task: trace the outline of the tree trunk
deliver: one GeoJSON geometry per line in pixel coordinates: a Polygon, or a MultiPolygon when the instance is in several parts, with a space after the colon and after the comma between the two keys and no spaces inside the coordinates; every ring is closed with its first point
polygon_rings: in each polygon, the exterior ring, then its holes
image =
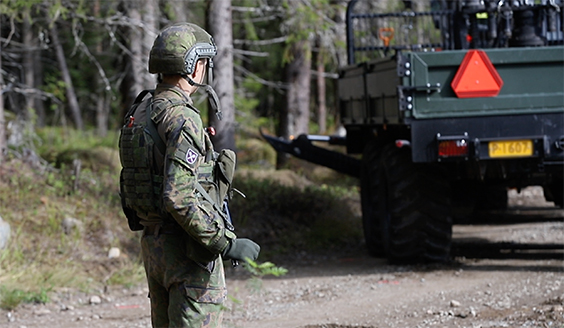
{"type": "Polygon", "coordinates": [[[131,2],[125,2],[126,14],[135,24],[127,28],[126,33],[131,56],[127,58],[126,69],[126,73],[121,87],[123,98],[123,115],[129,109],[137,95],[144,89],[152,89],[155,85],[155,77],[148,73],[148,57],[155,38],[157,29],[156,25],[158,12],[157,0],[139,0],[131,2]]]}
{"type": "Polygon", "coordinates": [[[24,103],[22,107],[22,118],[28,121],[32,119],[37,126],[44,126],[45,122],[45,111],[42,100],[39,94],[40,85],[43,79],[42,74],[43,70],[37,35],[37,31],[30,20],[29,10],[27,10],[28,14],[25,15],[22,24],[22,34],[23,52],[22,56],[23,76],[23,82],[31,92],[27,92],[24,96],[24,103]]]}
{"type": "Polygon", "coordinates": [[[309,112],[311,68],[311,53],[309,41],[300,41],[293,44],[291,52],[292,56],[292,60],[286,67],[286,79],[289,88],[286,95],[287,99],[288,113],[288,127],[287,134],[283,137],[296,137],[302,134],[309,132],[309,112]]]}
{"type": "Polygon", "coordinates": [[[317,58],[317,93],[318,103],[317,114],[319,130],[319,133],[322,134],[326,132],[326,118],[327,114],[326,103],[326,84],[324,74],[325,73],[324,56],[322,51],[319,51],[317,58]]]}
{"type": "Polygon", "coordinates": [[[145,24],[143,31],[142,29],[143,37],[141,59],[141,66],[138,73],[142,76],[143,89],[147,89],[154,88],[156,80],[155,76],[148,73],[148,63],[150,51],[159,30],[158,21],[158,17],[160,16],[159,7],[159,0],[144,0],[143,3],[142,20],[145,24]]]}
{"type": "MultiPolygon", "coordinates": [[[[34,88],[39,89],[42,87],[44,78],[44,66],[41,55],[42,53],[38,37],[39,32],[35,28],[34,46],[37,50],[33,52],[34,70],[34,88]]],[[[46,113],[44,100],[42,96],[37,96],[39,97],[35,97],[34,106],[35,111],[37,115],[37,119],[36,126],[40,127],[44,127],[46,123],[47,114],[46,113]]]]}
{"type": "MultiPolygon", "coordinates": [[[[96,100],[95,111],[96,109],[96,132],[98,136],[103,137],[107,135],[108,130],[109,108],[110,106],[109,101],[105,100],[109,98],[104,84],[100,76],[96,74],[96,87],[99,91],[96,100]]],[[[93,13],[95,17],[100,17],[100,0],[95,0],[93,4],[93,13]]],[[[103,45],[101,41],[96,42],[96,55],[99,56],[103,53],[103,45]]]]}
{"type": "MultiPolygon", "coordinates": [[[[4,116],[4,104],[3,100],[4,98],[3,94],[5,85],[4,86],[3,74],[0,73],[0,166],[4,161],[6,150],[6,139],[5,128],[6,126],[4,116]]],[[[3,42],[0,42],[0,53],[2,50],[3,42]]],[[[2,56],[0,56],[0,69],[2,66],[2,56]]]]}
{"type": "Polygon", "coordinates": [[[166,3],[171,7],[170,17],[168,18],[174,23],[181,23],[189,21],[187,18],[187,13],[188,11],[187,6],[188,6],[187,2],[183,1],[170,1],[166,3]]]}
{"type": "Polygon", "coordinates": [[[66,61],[65,55],[61,44],[59,40],[59,35],[55,24],[54,23],[50,30],[50,32],[57,59],[63,80],[65,84],[66,94],[69,107],[72,116],[75,124],[75,127],[80,130],[83,130],[84,126],[80,110],[74,88],[66,61]]]}
{"type": "MultiPolygon", "coordinates": [[[[347,0],[338,0],[335,7],[336,9],[334,19],[336,27],[335,28],[336,33],[335,36],[335,41],[341,44],[346,44],[346,14],[347,0]]],[[[337,47],[336,54],[337,63],[337,67],[342,67],[348,64],[346,47],[337,47]]],[[[332,109],[334,117],[334,121],[336,124],[337,131],[341,130],[342,131],[345,129],[342,126],[340,116],[339,103],[338,99],[333,101],[333,105],[332,109]]],[[[332,91],[334,95],[338,95],[338,83],[332,83],[333,89],[332,91]]]]}
{"type": "MultiPolygon", "coordinates": [[[[23,54],[22,59],[24,78],[24,83],[29,89],[33,88],[35,84],[34,79],[34,60],[33,53],[34,49],[33,42],[33,36],[32,25],[28,18],[24,18],[22,25],[22,39],[24,46],[24,50],[23,54]]],[[[35,97],[31,93],[24,98],[24,107],[22,111],[23,115],[22,116],[25,121],[29,120],[31,115],[30,112],[33,110],[35,97]]]]}
{"type": "Polygon", "coordinates": [[[223,114],[223,119],[219,121],[214,112],[208,105],[208,123],[216,128],[217,133],[212,139],[217,150],[228,148],[236,151],[235,136],[235,119],[234,96],[233,65],[233,48],[231,0],[212,0],[208,3],[207,20],[208,30],[215,40],[218,50],[218,52],[214,59],[213,80],[212,86],[218,95],[221,109],[223,114]]]}
{"type": "MultiPolygon", "coordinates": [[[[292,60],[286,65],[285,72],[285,77],[288,88],[286,94],[286,101],[285,108],[281,111],[279,135],[285,139],[297,137],[301,134],[306,134],[310,131],[308,127],[310,112],[309,112],[311,68],[311,50],[309,41],[308,40],[298,41],[291,45],[290,55],[292,60]]],[[[278,154],[277,163],[277,167],[280,168],[285,164],[287,156],[284,154],[278,154]]]]}

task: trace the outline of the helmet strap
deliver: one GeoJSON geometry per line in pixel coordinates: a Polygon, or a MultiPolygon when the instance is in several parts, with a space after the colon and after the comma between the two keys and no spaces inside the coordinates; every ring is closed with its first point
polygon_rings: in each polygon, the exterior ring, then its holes
{"type": "Polygon", "coordinates": [[[183,78],[188,81],[188,82],[191,86],[195,86],[199,87],[204,88],[208,95],[208,98],[210,102],[212,108],[215,112],[218,119],[219,120],[223,119],[222,118],[223,114],[220,109],[220,103],[218,97],[216,93],[210,85],[206,84],[201,84],[194,81],[187,75],[182,75],[183,78]]]}

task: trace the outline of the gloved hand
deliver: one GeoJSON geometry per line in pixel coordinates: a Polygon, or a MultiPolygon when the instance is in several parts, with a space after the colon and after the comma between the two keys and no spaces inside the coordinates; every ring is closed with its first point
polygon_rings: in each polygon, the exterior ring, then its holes
{"type": "Polygon", "coordinates": [[[239,260],[243,261],[248,258],[254,261],[257,259],[260,251],[260,246],[253,241],[249,239],[242,238],[240,239],[233,239],[224,251],[223,250],[222,257],[225,259],[239,260]]]}

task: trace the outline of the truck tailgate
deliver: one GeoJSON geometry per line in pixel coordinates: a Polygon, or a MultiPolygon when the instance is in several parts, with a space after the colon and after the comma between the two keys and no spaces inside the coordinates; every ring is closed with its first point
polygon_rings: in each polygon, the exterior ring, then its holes
{"type": "Polygon", "coordinates": [[[564,111],[564,47],[539,47],[535,48],[521,48],[489,49],[484,51],[503,82],[498,95],[491,97],[459,98],[455,93],[451,85],[468,50],[459,50],[436,52],[411,52],[404,55],[404,62],[398,64],[408,68],[403,71],[402,83],[406,102],[405,116],[417,119],[524,114],[537,113],[551,113],[564,111]]]}

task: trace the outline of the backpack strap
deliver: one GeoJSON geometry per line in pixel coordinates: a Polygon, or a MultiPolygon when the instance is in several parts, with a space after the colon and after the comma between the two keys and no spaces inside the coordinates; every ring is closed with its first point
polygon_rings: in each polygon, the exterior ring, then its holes
{"type": "MultiPolygon", "coordinates": [[[[152,138],[155,143],[155,145],[161,154],[166,154],[166,146],[160,135],[157,130],[157,128],[152,119],[150,113],[146,113],[146,128],[147,132],[151,135],[152,138]]],[[[148,110],[149,106],[148,107],[146,110],[148,110]]]]}
{"type": "MultiPolygon", "coordinates": [[[[159,113],[153,113],[152,111],[146,114],[146,126],[147,130],[153,139],[155,143],[156,147],[157,147],[161,154],[166,154],[166,145],[158,132],[156,125],[153,120],[153,118],[158,116],[162,112],[169,108],[179,105],[189,105],[189,103],[185,101],[181,100],[180,101],[176,100],[170,101],[172,100],[167,100],[165,106],[157,105],[156,109],[159,113]]],[[[149,107],[147,107],[146,111],[149,111],[149,107]]],[[[153,107],[151,104],[151,108],[153,107]]],[[[191,106],[188,107],[192,108],[191,106]]]]}
{"type": "Polygon", "coordinates": [[[135,106],[142,102],[146,95],[149,93],[153,95],[155,90],[153,89],[146,89],[142,91],[138,94],[132,105],[126,114],[124,118],[124,121],[126,121],[133,115],[136,110],[138,106],[135,106]]]}

